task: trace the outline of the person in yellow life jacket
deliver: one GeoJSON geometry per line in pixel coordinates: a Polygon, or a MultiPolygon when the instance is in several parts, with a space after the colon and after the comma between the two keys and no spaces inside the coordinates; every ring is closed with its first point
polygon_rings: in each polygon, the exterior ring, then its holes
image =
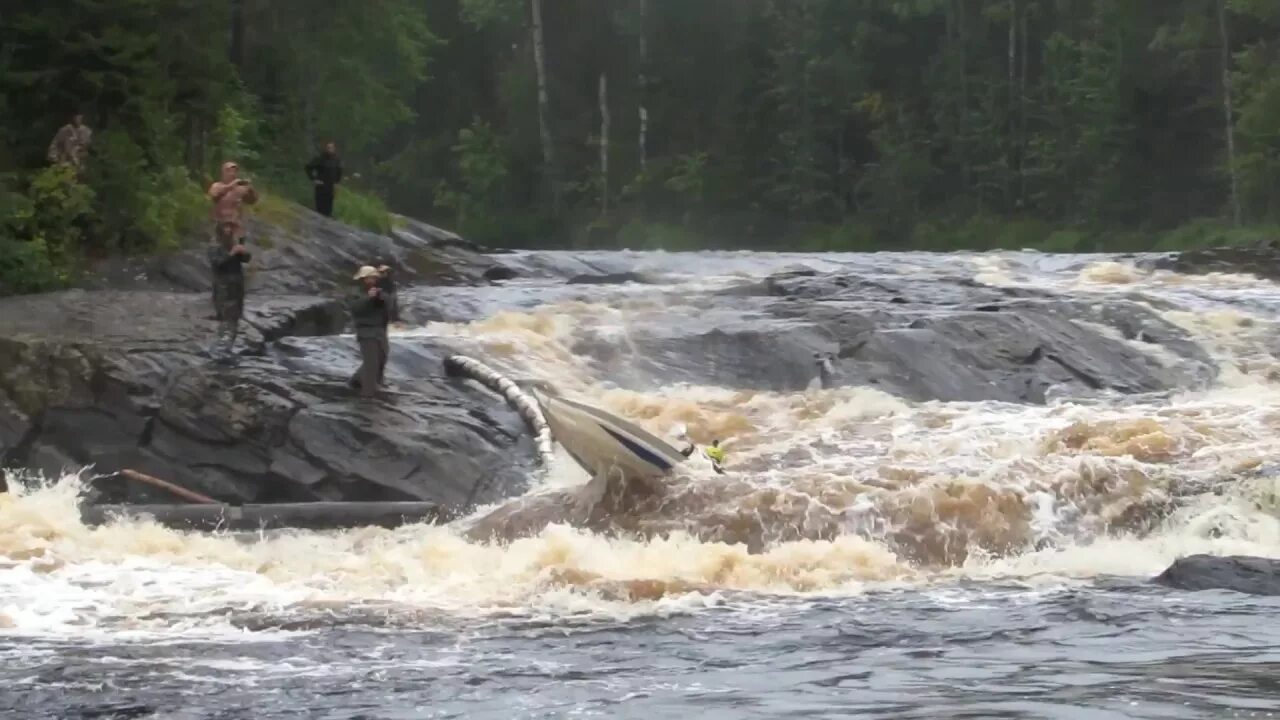
{"type": "Polygon", "coordinates": [[[712,444],[704,450],[704,454],[712,461],[714,470],[719,473],[723,473],[723,466],[726,457],[724,449],[720,447],[720,441],[717,439],[712,441],[712,444]]]}

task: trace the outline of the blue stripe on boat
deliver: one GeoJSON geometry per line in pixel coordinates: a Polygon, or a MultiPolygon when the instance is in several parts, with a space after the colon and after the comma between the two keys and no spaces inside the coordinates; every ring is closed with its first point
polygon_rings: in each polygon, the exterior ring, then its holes
{"type": "Polygon", "coordinates": [[[646,462],[660,469],[664,472],[670,471],[674,466],[668,462],[662,457],[654,453],[647,448],[612,430],[606,426],[600,425],[603,429],[635,455],[646,462]]]}

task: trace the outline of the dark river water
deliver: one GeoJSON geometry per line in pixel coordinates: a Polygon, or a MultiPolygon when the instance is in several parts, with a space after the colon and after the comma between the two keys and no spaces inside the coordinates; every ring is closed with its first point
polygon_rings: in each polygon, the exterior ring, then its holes
{"type": "MultiPolygon", "coordinates": [[[[205,719],[612,718],[1280,718],[1280,599],[1166,589],[1148,582],[1176,558],[1193,553],[1280,556],[1280,484],[1275,473],[1248,474],[1280,455],[1280,363],[1275,356],[1280,287],[1244,275],[1188,277],[1142,269],[1133,259],[1012,253],[964,256],[784,256],[725,253],[708,255],[590,254],[595,270],[648,272],[650,285],[570,286],[549,279],[408,294],[406,309],[444,319],[395,333],[392,353],[420,342],[446,343],[519,379],[541,379],[664,434],[674,423],[727,439],[736,479],[693,481],[678,502],[642,519],[661,531],[639,536],[557,525],[509,543],[478,543],[453,526],[239,537],[177,533],[142,521],[90,528],[78,522],[76,478],[0,496],[0,717],[205,719]],[[1219,365],[1211,385],[1140,396],[1057,394],[1046,403],[913,401],[868,387],[769,392],[668,376],[662,362],[684,369],[704,334],[790,332],[761,299],[723,292],[798,263],[882,282],[934,283],[940,297],[962,296],[974,288],[1023,288],[1091,303],[1136,303],[1179,330],[1219,365]],[[720,526],[774,529],[754,547],[701,539],[720,526]],[[816,518],[841,518],[840,532],[809,532],[816,518]]],[[[563,457],[529,494],[563,493],[588,479],[563,457]]],[[[1158,345],[1116,336],[1171,367],[1183,361],[1158,345]]],[[[564,255],[515,256],[525,269],[569,263],[564,255]]]]}
{"type": "Polygon", "coordinates": [[[569,617],[538,621],[508,617],[479,623],[425,622],[432,629],[333,616],[328,627],[212,641],[142,640],[101,645],[65,639],[10,644],[4,649],[0,709],[14,718],[323,718],[332,720],[438,718],[676,717],[693,713],[705,718],[852,717],[883,718],[1268,718],[1280,714],[1280,601],[1214,593],[1186,594],[1113,581],[1051,590],[1002,587],[950,587],[927,592],[877,592],[857,599],[733,600],[692,613],[614,621],[569,617]]]}

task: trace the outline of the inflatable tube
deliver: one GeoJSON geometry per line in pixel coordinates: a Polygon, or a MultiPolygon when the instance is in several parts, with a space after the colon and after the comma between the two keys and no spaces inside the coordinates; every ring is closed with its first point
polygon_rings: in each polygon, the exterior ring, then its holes
{"type": "Polygon", "coordinates": [[[534,436],[540,461],[543,466],[549,466],[554,458],[551,432],[547,422],[537,402],[524,393],[516,383],[476,359],[461,355],[453,355],[445,359],[445,369],[448,374],[474,380],[502,397],[521,417],[534,436]]]}

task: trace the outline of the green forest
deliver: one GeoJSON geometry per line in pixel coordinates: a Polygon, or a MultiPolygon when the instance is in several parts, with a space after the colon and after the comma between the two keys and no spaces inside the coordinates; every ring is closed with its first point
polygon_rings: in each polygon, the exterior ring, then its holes
{"type": "Polygon", "coordinates": [[[349,177],[338,194],[337,218],[385,232],[395,212],[443,225],[484,244],[509,247],[750,248],[812,250],[1037,248],[1056,251],[1168,249],[1269,239],[1280,222],[1280,3],[1273,0],[224,0],[45,0],[18,3],[0,18],[0,283],[27,290],[56,286],[87,258],[168,248],[194,241],[208,210],[202,191],[223,159],[234,159],[266,194],[260,213],[283,201],[307,202],[309,184],[301,168],[325,140],[336,141],[349,177]],[[76,111],[83,114],[94,138],[82,174],[48,163],[49,141],[76,111]]]}

